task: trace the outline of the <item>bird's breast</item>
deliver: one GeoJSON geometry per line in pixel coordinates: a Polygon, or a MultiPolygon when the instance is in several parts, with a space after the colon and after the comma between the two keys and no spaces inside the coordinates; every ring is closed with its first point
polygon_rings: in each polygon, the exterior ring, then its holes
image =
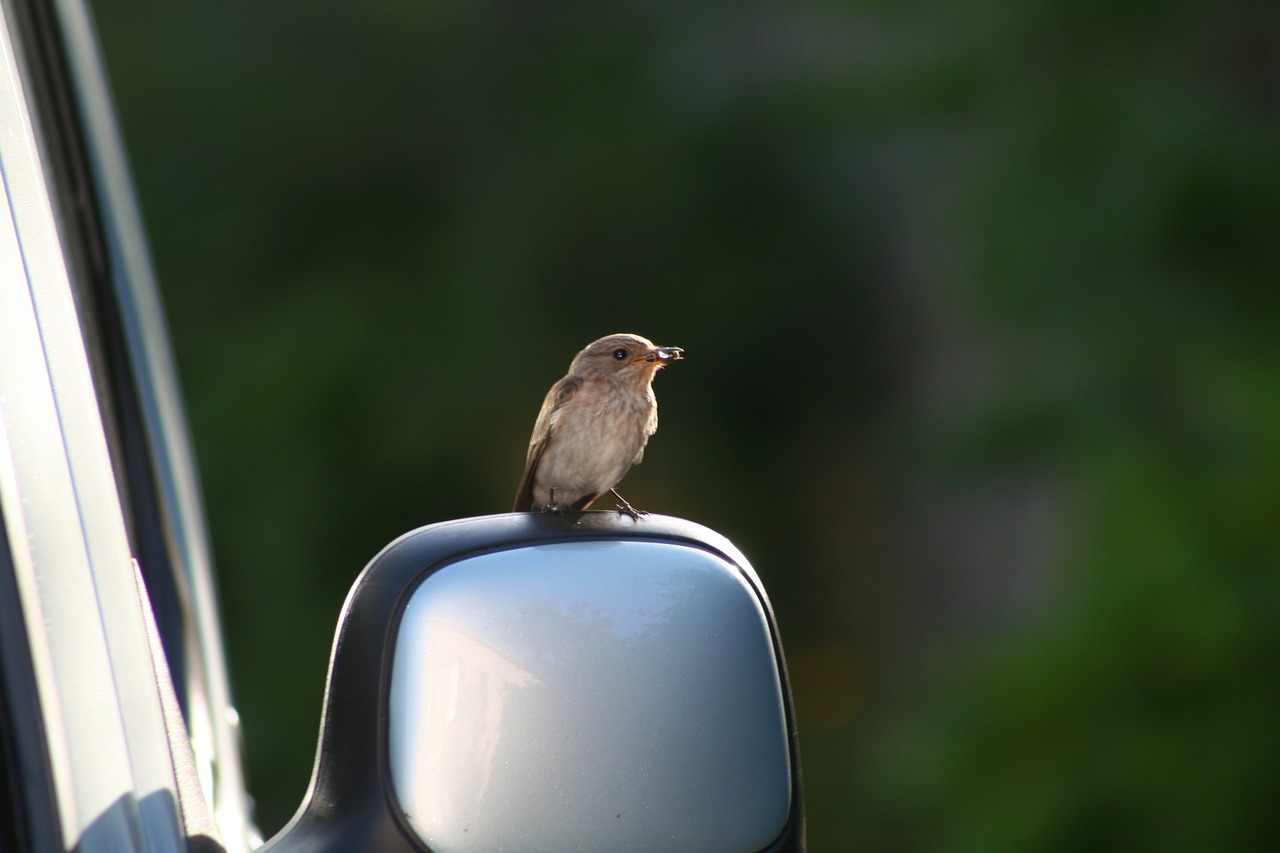
{"type": "Polygon", "coordinates": [[[539,464],[538,481],[556,485],[559,490],[606,491],[619,481],[644,447],[650,434],[656,429],[656,404],[651,393],[608,393],[614,389],[589,389],[584,387],[558,414],[553,430],[553,436],[539,464]]]}

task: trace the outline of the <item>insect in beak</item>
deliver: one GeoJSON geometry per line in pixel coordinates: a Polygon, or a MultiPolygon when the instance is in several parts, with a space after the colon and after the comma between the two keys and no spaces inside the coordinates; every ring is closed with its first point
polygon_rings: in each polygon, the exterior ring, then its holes
{"type": "Polygon", "coordinates": [[[641,360],[652,363],[653,362],[664,363],[676,360],[683,360],[683,350],[679,347],[659,347],[651,350],[646,353],[637,361],[641,360]]]}

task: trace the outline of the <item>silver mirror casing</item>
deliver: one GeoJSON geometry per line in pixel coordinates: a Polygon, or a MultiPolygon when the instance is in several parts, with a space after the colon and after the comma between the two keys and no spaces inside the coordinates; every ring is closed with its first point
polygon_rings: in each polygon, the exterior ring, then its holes
{"type": "Polygon", "coordinates": [[[263,848],[272,851],[548,851],[662,851],[666,853],[756,853],[805,849],[798,751],[783,658],[771,609],[756,574],[726,539],[692,522],[654,515],[637,523],[609,512],[565,516],[513,514],[452,521],[411,532],[383,550],[358,579],[344,608],[331,662],[317,763],[307,798],[295,819],[263,848]]]}
{"type": "Polygon", "coordinates": [[[545,851],[653,850],[663,853],[748,853],[766,848],[782,831],[790,812],[790,766],[786,714],[768,621],[760,601],[739,568],[707,550],[673,542],[610,540],[538,544],[466,557],[433,573],[413,592],[402,614],[392,668],[389,713],[389,760],[394,793],[412,829],[438,853],[502,850],[545,851]]]}

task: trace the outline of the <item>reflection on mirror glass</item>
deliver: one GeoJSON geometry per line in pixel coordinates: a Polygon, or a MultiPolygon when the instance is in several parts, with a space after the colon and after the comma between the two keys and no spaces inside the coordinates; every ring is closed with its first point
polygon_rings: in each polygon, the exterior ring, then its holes
{"type": "Polygon", "coordinates": [[[666,853],[748,853],[765,847],[784,829],[791,799],[787,734],[773,645],[760,601],[735,566],[702,549],[672,543],[611,541],[544,544],[475,556],[447,566],[426,579],[410,597],[398,634],[392,673],[388,744],[394,790],[414,831],[436,851],[662,851],[666,853]]]}

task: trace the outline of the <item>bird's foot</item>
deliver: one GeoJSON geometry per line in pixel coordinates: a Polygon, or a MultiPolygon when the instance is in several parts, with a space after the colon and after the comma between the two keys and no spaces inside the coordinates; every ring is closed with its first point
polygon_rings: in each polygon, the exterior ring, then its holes
{"type": "Polygon", "coordinates": [[[642,518],[647,517],[649,513],[642,510],[638,510],[633,507],[618,493],[614,490],[610,488],[610,492],[617,501],[616,507],[619,514],[624,514],[630,516],[633,520],[638,521],[642,518]]]}
{"type": "Polygon", "coordinates": [[[558,517],[563,515],[569,509],[568,505],[555,500],[555,486],[549,487],[549,501],[541,506],[542,512],[550,512],[558,517]]]}

